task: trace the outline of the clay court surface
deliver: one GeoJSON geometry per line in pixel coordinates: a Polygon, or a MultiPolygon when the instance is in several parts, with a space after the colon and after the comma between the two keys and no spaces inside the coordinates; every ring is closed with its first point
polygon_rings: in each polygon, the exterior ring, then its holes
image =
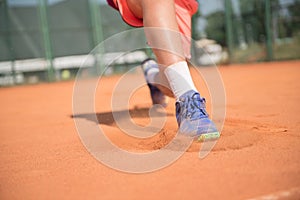
{"type": "MultiPolygon", "coordinates": [[[[226,105],[227,113],[221,137],[209,155],[203,159],[199,159],[198,152],[199,144],[193,144],[181,158],[171,165],[155,172],[143,174],[131,174],[117,171],[105,166],[92,157],[82,144],[77,133],[72,112],[72,96],[74,81],[67,82],[0,88],[0,199],[140,199],[300,199],[300,61],[223,66],[219,68],[226,89],[227,101],[226,105]]],[[[120,76],[104,77],[96,98],[100,105],[96,104],[96,113],[99,121],[98,125],[102,127],[107,135],[117,146],[130,151],[150,151],[159,149],[171,140],[177,129],[172,99],[167,110],[167,123],[161,132],[149,139],[135,139],[125,135],[119,130],[113,120],[109,102],[113,88],[120,76]]],[[[137,91],[131,99],[129,109],[134,121],[138,124],[145,124],[149,122],[147,108],[151,106],[151,102],[146,85],[137,91]]],[[[200,81],[196,83],[203,95],[208,96],[206,87],[200,81]]],[[[200,79],[198,74],[192,69],[194,79],[200,79]]],[[[79,117],[89,119],[88,114],[79,117]]],[[[131,76],[139,78],[138,73],[131,76]]],[[[201,68],[200,70],[209,70],[209,68],[201,68]]]]}

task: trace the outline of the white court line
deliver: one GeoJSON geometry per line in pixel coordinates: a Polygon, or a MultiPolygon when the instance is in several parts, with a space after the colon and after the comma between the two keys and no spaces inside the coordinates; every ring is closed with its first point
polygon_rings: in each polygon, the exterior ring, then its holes
{"type": "Polygon", "coordinates": [[[295,187],[297,188],[292,188],[290,189],[277,192],[270,194],[265,195],[253,198],[247,199],[248,200],[276,200],[293,199],[300,199],[300,187],[295,187]]]}

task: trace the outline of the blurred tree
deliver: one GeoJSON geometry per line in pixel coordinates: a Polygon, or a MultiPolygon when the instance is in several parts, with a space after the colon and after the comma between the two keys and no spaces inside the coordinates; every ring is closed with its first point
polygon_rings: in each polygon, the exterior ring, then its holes
{"type": "Polygon", "coordinates": [[[210,14],[206,17],[207,21],[207,25],[205,31],[207,35],[208,38],[215,40],[224,47],[226,44],[225,25],[224,21],[225,17],[225,12],[223,11],[218,11],[210,14]]]}
{"type": "MultiPolygon", "coordinates": [[[[247,41],[264,42],[266,33],[265,32],[266,28],[265,21],[265,1],[259,0],[240,0],[240,6],[241,16],[243,23],[244,34],[245,33],[246,33],[245,37],[247,41]]],[[[272,10],[277,7],[279,6],[279,0],[271,0],[272,10]]]]}
{"type": "Polygon", "coordinates": [[[295,0],[294,4],[291,4],[288,8],[289,12],[291,16],[291,20],[290,25],[293,34],[298,34],[296,33],[300,32],[300,0],[295,0]]]}

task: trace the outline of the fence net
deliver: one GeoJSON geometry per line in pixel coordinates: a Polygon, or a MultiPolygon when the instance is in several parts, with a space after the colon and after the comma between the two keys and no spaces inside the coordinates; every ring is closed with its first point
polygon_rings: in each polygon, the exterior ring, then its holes
{"type": "MultiPolygon", "coordinates": [[[[28,0],[24,1],[12,0],[0,0],[0,85],[65,79],[74,77],[82,60],[98,43],[113,35],[133,28],[124,23],[117,11],[109,7],[104,0],[28,0]],[[70,72],[71,76],[61,76],[66,70],[70,72]],[[71,64],[61,64],[63,60],[71,64]]],[[[211,50],[210,54],[218,53],[227,54],[223,59],[216,58],[217,63],[234,63],[294,59],[300,59],[300,0],[211,0],[209,1],[199,1],[199,11],[193,18],[193,37],[201,45],[196,47],[194,58],[199,65],[210,64],[204,62],[205,58],[201,56],[199,49],[203,48],[203,43],[211,50]],[[206,43],[202,41],[211,41],[206,43]]],[[[135,42],[143,42],[144,38],[134,38],[129,34],[122,34],[124,42],[117,45],[107,46],[105,50],[108,53],[125,52],[133,47],[135,42]]],[[[119,63],[113,68],[120,68],[131,63],[119,63]]]]}

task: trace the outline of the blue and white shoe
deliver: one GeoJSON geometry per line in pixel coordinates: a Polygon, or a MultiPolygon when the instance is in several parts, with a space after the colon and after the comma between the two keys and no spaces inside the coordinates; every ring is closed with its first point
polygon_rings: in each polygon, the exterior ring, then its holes
{"type": "Polygon", "coordinates": [[[152,101],[153,104],[159,104],[166,108],[168,100],[168,99],[157,87],[152,84],[148,82],[148,78],[147,77],[149,70],[154,68],[158,69],[158,64],[152,59],[145,59],[147,60],[143,61],[141,65],[143,70],[146,81],[149,88],[152,101]]]}
{"type": "Polygon", "coordinates": [[[194,138],[200,142],[210,140],[215,140],[219,138],[220,134],[212,120],[210,120],[206,111],[205,99],[200,97],[200,94],[192,90],[190,90],[181,96],[176,103],[176,118],[178,123],[180,134],[186,135],[194,138]]]}

